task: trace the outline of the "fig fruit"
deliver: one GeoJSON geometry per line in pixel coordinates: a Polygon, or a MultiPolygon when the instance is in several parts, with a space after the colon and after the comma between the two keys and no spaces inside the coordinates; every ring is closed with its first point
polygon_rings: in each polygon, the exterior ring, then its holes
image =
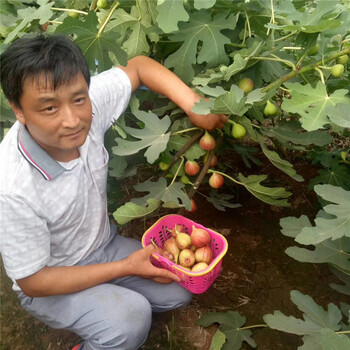
{"type": "Polygon", "coordinates": [[[167,170],[169,168],[169,164],[164,162],[159,162],[158,167],[159,165],[159,168],[163,171],[167,170]]]}
{"type": "Polygon", "coordinates": [[[224,183],[224,179],[222,175],[217,173],[213,173],[209,179],[209,185],[213,188],[221,188],[224,183]]]}
{"type": "Polygon", "coordinates": [[[210,234],[205,230],[200,228],[196,228],[193,224],[192,228],[191,237],[192,245],[193,245],[198,248],[206,245],[210,242],[211,238],[210,234]]]}
{"type": "MultiPolygon", "coordinates": [[[[214,167],[217,163],[218,160],[216,155],[212,155],[214,156],[211,159],[211,161],[209,165],[210,167],[214,167]]],[[[206,163],[207,163],[208,157],[209,157],[209,153],[210,152],[206,153],[203,159],[203,162],[206,163]]]]}
{"type": "Polygon", "coordinates": [[[240,139],[244,137],[246,135],[246,131],[245,127],[240,124],[236,123],[234,123],[232,129],[232,133],[231,131],[232,136],[236,139],[240,139]]]}
{"type": "Polygon", "coordinates": [[[179,259],[178,260],[180,265],[186,267],[192,267],[194,264],[196,260],[195,258],[195,254],[192,250],[188,249],[185,249],[181,251],[179,255],[179,259]]]}
{"type": "Polygon", "coordinates": [[[211,262],[213,258],[213,253],[211,249],[207,244],[206,246],[198,248],[194,254],[195,254],[195,258],[196,262],[204,262],[209,265],[211,262]]]}
{"type": "Polygon", "coordinates": [[[187,160],[185,164],[185,170],[186,174],[191,176],[195,175],[199,172],[200,168],[197,162],[195,161],[187,160]]]}
{"type": "Polygon", "coordinates": [[[317,54],[319,50],[319,47],[320,46],[316,45],[312,47],[307,51],[307,55],[312,56],[312,55],[316,55],[317,54]]]}
{"type": "Polygon", "coordinates": [[[183,226],[179,224],[175,224],[175,225],[171,231],[171,235],[176,238],[177,234],[186,232],[183,230],[185,230],[183,226]]]}
{"type": "Polygon", "coordinates": [[[338,64],[334,65],[331,69],[331,73],[335,78],[339,77],[343,74],[344,70],[344,65],[340,64],[338,64]]]}
{"type": "Polygon", "coordinates": [[[208,267],[208,264],[204,262],[199,262],[201,263],[197,263],[192,267],[191,271],[194,272],[198,272],[204,270],[208,267]]]}
{"type": "Polygon", "coordinates": [[[201,138],[199,142],[200,147],[204,150],[206,150],[208,151],[214,148],[216,144],[214,137],[207,131],[206,131],[204,135],[201,138]]]}
{"type": "Polygon", "coordinates": [[[191,212],[195,212],[197,210],[197,206],[194,200],[192,198],[191,201],[191,208],[190,210],[186,210],[186,211],[191,212]]]}
{"type": "Polygon", "coordinates": [[[278,110],[277,111],[277,107],[274,104],[269,101],[267,101],[267,103],[264,109],[264,115],[267,116],[272,116],[276,115],[278,110]]]}
{"type": "Polygon", "coordinates": [[[191,183],[189,179],[186,175],[182,175],[180,178],[180,182],[184,184],[189,184],[191,183]]]}
{"type": "Polygon", "coordinates": [[[243,90],[245,94],[247,94],[251,92],[253,90],[254,84],[251,78],[245,77],[239,81],[238,86],[241,90],[243,90]]]}
{"type": "Polygon", "coordinates": [[[79,17],[79,13],[78,13],[74,11],[69,11],[68,14],[71,18],[78,19],[79,17]]]}
{"type": "Polygon", "coordinates": [[[175,239],[176,241],[176,243],[179,249],[182,250],[189,248],[192,244],[190,235],[181,232],[177,234],[175,239]]]}
{"type": "Polygon", "coordinates": [[[106,0],[98,0],[96,6],[98,7],[96,8],[104,9],[108,7],[108,1],[106,0]]]}
{"type": "Polygon", "coordinates": [[[163,248],[174,256],[174,262],[177,263],[178,259],[178,258],[180,251],[176,243],[176,241],[174,237],[171,237],[165,241],[164,246],[163,248]]]}
{"type": "Polygon", "coordinates": [[[336,61],[337,61],[338,64],[346,65],[349,59],[348,55],[344,54],[346,55],[339,56],[336,61]]]}

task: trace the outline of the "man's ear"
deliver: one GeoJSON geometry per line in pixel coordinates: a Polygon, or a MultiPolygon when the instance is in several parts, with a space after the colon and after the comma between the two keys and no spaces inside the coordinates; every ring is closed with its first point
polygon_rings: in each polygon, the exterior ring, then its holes
{"type": "Polygon", "coordinates": [[[25,119],[21,108],[14,103],[12,102],[10,102],[11,107],[15,115],[17,120],[24,125],[25,125],[25,119]]]}

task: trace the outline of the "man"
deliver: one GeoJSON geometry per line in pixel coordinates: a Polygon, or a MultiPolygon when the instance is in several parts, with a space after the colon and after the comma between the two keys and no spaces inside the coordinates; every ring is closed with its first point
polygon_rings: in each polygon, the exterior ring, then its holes
{"type": "Polygon", "coordinates": [[[40,36],[17,39],[1,56],[1,86],[18,120],[0,144],[0,160],[1,253],[7,274],[12,279],[22,305],[30,314],[52,327],[69,330],[79,335],[85,341],[76,348],[83,349],[137,349],[145,342],[150,328],[152,312],[160,312],[186,305],[191,301],[191,294],[175,282],[179,278],[170,272],[153,266],[149,259],[155,248],[151,245],[143,250],[139,242],[118,235],[108,221],[106,194],[108,154],[103,145],[104,133],[126,108],[132,92],[143,84],[155,92],[165,95],[185,111],[194,125],[210,130],[223,127],[227,116],[214,114],[203,116],[191,112],[191,108],[200,98],[175,75],[157,62],[147,57],[139,56],[130,60],[126,67],[116,67],[90,78],[89,70],[80,50],[67,36],[40,36]]]}

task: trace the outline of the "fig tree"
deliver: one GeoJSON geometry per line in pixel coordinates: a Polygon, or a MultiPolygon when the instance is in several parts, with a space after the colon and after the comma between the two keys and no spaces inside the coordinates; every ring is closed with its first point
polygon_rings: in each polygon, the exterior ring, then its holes
{"type": "Polygon", "coordinates": [[[264,109],[264,115],[267,116],[272,116],[276,115],[278,110],[277,109],[277,108],[273,103],[268,100],[266,105],[264,109]]]}
{"type": "Polygon", "coordinates": [[[343,74],[344,70],[344,65],[340,64],[338,64],[334,65],[331,69],[331,73],[335,78],[339,77],[343,74]]]}
{"type": "Polygon", "coordinates": [[[245,77],[239,81],[238,86],[241,90],[243,90],[245,94],[246,94],[250,93],[253,89],[254,85],[252,79],[245,77]]]}

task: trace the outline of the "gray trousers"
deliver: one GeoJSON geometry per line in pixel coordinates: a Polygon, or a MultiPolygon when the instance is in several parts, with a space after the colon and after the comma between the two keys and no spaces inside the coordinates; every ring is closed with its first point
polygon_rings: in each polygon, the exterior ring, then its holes
{"type": "MultiPolygon", "coordinates": [[[[159,284],[147,279],[130,276],[111,281],[76,293],[56,296],[29,298],[19,291],[19,297],[22,307],[31,315],[53,328],[69,330],[81,337],[84,341],[78,350],[100,350],[104,349],[136,350],[146,341],[152,320],[152,312],[161,312],[174,309],[189,304],[193,295],[181,286],[174,282],[170,284],[159,284]]],[[[84,265],[114,261],[122,259],[134,251],[141,248],[141,244],[137,241],[117,234],[112,234],[110,239],[101,247],[78,265],[84,265]]]]}

